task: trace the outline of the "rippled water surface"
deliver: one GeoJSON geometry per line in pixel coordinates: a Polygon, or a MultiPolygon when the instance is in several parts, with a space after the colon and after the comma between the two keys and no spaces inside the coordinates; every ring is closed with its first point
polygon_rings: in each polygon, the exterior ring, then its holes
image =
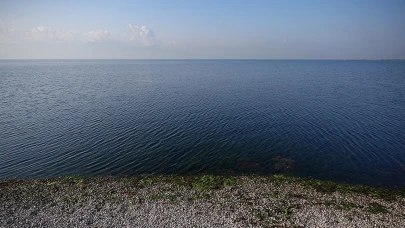
{"type": "Polygon", "coordinates": [[[256,173],[260,174],[284,172],[304,176],[355,183],[394,186],[405,186],[405,61],[289,61],[195,60],[191,61],[145,60],[42,60],[38,61],[0,61],[0,179],[15,178],[50,177],[71,174],[96,175],[133,175],[149,173],[176,174],[191,174],[202,173],[227,174],[256,173]]]}

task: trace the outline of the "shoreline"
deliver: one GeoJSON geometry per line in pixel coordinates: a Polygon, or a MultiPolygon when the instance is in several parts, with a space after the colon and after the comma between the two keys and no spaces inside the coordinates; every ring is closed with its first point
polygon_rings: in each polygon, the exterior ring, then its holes
{"type": "Polygon", "coordinates": [[[113,226],[142,227],[186,227],[190,226],[205,227],[219,226],[224,227],[348,227],[389,226],[400,227],[405,226],[405,189],[378,188],[361,185],[353,185],[281,175],[255,176],[172,176],[150,175],[133,177],[91,177],[71,176],[48,179],[20,180],[0,180],[0,227],[53,226],[72,226],[109,227],[113,226]]]}

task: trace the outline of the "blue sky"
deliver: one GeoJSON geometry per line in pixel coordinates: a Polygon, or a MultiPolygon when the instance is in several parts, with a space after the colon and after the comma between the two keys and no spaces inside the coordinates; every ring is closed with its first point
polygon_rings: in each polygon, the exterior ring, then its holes
{"type": "Polygon", "coordinates": [[[135,1],[38,1],[0,0],[0,58],[161,58],[197,58],[320,59],[405,59],[405,0],[361,0],[319,1],[315,0],[297,1],[241,1],[237,0],[229,1],[210,0],[198,1],[159,1],[155,0],[135,1]]]}

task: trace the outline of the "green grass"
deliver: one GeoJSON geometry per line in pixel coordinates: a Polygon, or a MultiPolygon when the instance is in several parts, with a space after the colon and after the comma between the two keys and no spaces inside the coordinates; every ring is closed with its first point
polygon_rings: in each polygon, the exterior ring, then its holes
{"type": "Polygon", "coordinates": [[[167,179],[163,176],[149,176],[144,178],[139,181],[139,184],[144,185],[148,185],[158,183],[163,181],[167,179]]]}
{"type": "Polygon", "coordinates": [[[78,175],[71,175],[67,176],[63,178],[62,179],[63,182],[68,182],[78,184],[82,184],[85,180],[86,179],[82,176],[78,175]]]}
{"type": "MultiPolygon", "coordinates": [[[[161,175],[151,175],[142,178],[137,182],[141,185],[150,185],[160,183],[176,184],[179,185],[191,186],[192,182],[194,181],[195,177],[191,176],[187,176],[167,175],[169,176],[161,175]]],[[[136,180],[134,179],[133,179],[131,180],[136,180]]]]}
{"type": "Polygon", "coordinates": [[[152,194],[151,196],[150,194],[150,199],[153,200],[159,200],[165,198],[161,195],[157,194],[152,194]]]}
{"type": "Polygon", "coordinates": [[[377,203],[370,203],[367,208],[367,211],[374,214],[381,213],[389,213],[389,211],[383,206],[377,203]]]}
{"type": "Polygon", "coordinates": [[[51,186],[57,185],[59,183],[56,181],[50,181],[52,182],[47,182],[46,185],[51,186]]]}
{"type": "Polygon", "coordinates": [[[232,186],[236,185],[236,178],[231,177],[217,176],[212,175],[196,176],[198,177],[192,176],[178,176],[172,175],[174,176],[148,176],[141,179],[137,182],[141,185],[149,185],[159,183],[167,183],[181,185],[189,186],[196,189],[205,190],[221,189],[227,186],[232,186]]]}
{"type": "Polygon", "coordinates": [[[179,196],[177,195],[168,195],[166,196],[167,198],[168,199],[172,202],[178,201],[177,200],[179,196]]]}
{"type": "Polygon", "coordinates": [[[69,204],[76,204],[79,200],[75,197],[63,197],[61,200],[61,202],[69,204]]]}
{"type": "Polygon", "coordinates": [[[292,212],[290,208],[285,208],[283,212],[284,212],[285,217],[288,218],[291,216],[292,212]]]}
{"type": "MultiPolygon", "coordinates": [[[[361,194],[388,201],[395,200],[399,197],[401,198],[405,197],[405,189],[401,189],[379,188],[361,185],[353,185],[313,179],[296,177],[287,175],[278,174],[271,176],[266,176],[263,180],[282,184],[283,182],[301,185],[326,194],[331,194],[335,192],[340,192],[352,194],[361,194]]],[[[217,175],[189,176],[181,176],[149,175],[151,176],[124,178],[122,178],[123,181],[143,187],[154,184],[163,183],[186,186],[188,188],[192,188],[202,190],[212,190],[221,189],[227,186],[233,186],[237,187],[237,181],[238,177],[223,176],[217,175]]],[[[48,186],[57,190],[63,190],[72,187],[80,187],[85,188],[87,183],[92,183],[87,178],[79,175],[71,175],[69,176],[53,179],[47,179],[35,181],[18,181],[12,180],[0,181],[0,187],[5,187],[15,185],[19,188],[25,190],[33,189],[37,186],[43,185],[48,186]]],[[[345,203],[337,206],[348,211],[356,207],[348,203],[345,203]]],[[[296,195],[288,195],[285,197],[305,198],[304,195],[294,194],[296,195]]],[[[280,198],[281,197],[276,191],[271,197],[276,198],[280,198]]],[[[256,178],[256,176],[252,176],[252,178],[256,178]]]]}
{"type": "Polygon", "coordinates": [[[349,202],[342,202],[340,205],[341,208],[348,211],[359,207],[359,206],[353,203],[349,202]]]}
{"type": "Polygon", "coordinates": [[[204,190],[218,189],[222,186],[222,182],[219,177],[208,175],[207,175],[197,178],[196,179],[192,184],[193,188],[204,190]]]}
{"type": "Polygon", "coordinates": [[[203,190],[207,190],[220,189],[227,186],[231,186],[236,185],[236,179],[234,178],[226,178],[221,176],[205,175],[204,176],[195,178],[194,182],[192,183],[192,187],[198,189],[203,190]]]}
{"type": "Polygon", "coordinates": [[[223,186],[225,187],[228,186],[235,186],[236,184],[236,179],[234,178],[224,178],[223,182],[223,186]]]}
{"type": "Polygon", "coordinates": [[[327,200],[325,201],[319,201],[312,204],[315,205],[319,205],[332,206],[336,206],[336,202],[332,200],[327,200]]]}
{"type": "Polygon", "coordinates": [[[405,189],[394,189],[373,187],[362,185],[353,185],[329,181],[325,181],[313,179],[303,178],[279,174],[273,176],[274,180],[278,183],[287,182],[294,183],[298,183],[303,185],[307,187],[313,188],[319,192],[329,194],[336,192],[356,193],[365,195],[369,195],[373,197],[390,201],[394,200],[398,197],[405,197],[405,189]]]}
{"type": "Polygon", "coordinates": [[[259,211],[255,211],[254,213],[254,217],[259,220],[263,220],[264,219],[264,215],[259,211]]]}

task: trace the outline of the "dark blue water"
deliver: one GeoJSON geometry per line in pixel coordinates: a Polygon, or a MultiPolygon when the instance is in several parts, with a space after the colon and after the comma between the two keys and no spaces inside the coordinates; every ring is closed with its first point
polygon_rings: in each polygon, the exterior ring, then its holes
{"type": "Polygon", "coordinates": [[[71,174],[94,175],[133,175],[149,173],[170,174],[198,174],[202,173],[225,174],[255,173],[259,174],[284,173],[352,183],[393,186],[405,186],[405,61],[251,61],[195,60],[191,61],[103,60],[43,60],[39,61],[0,61],[0,179],[50,177],[71,174]]]}

